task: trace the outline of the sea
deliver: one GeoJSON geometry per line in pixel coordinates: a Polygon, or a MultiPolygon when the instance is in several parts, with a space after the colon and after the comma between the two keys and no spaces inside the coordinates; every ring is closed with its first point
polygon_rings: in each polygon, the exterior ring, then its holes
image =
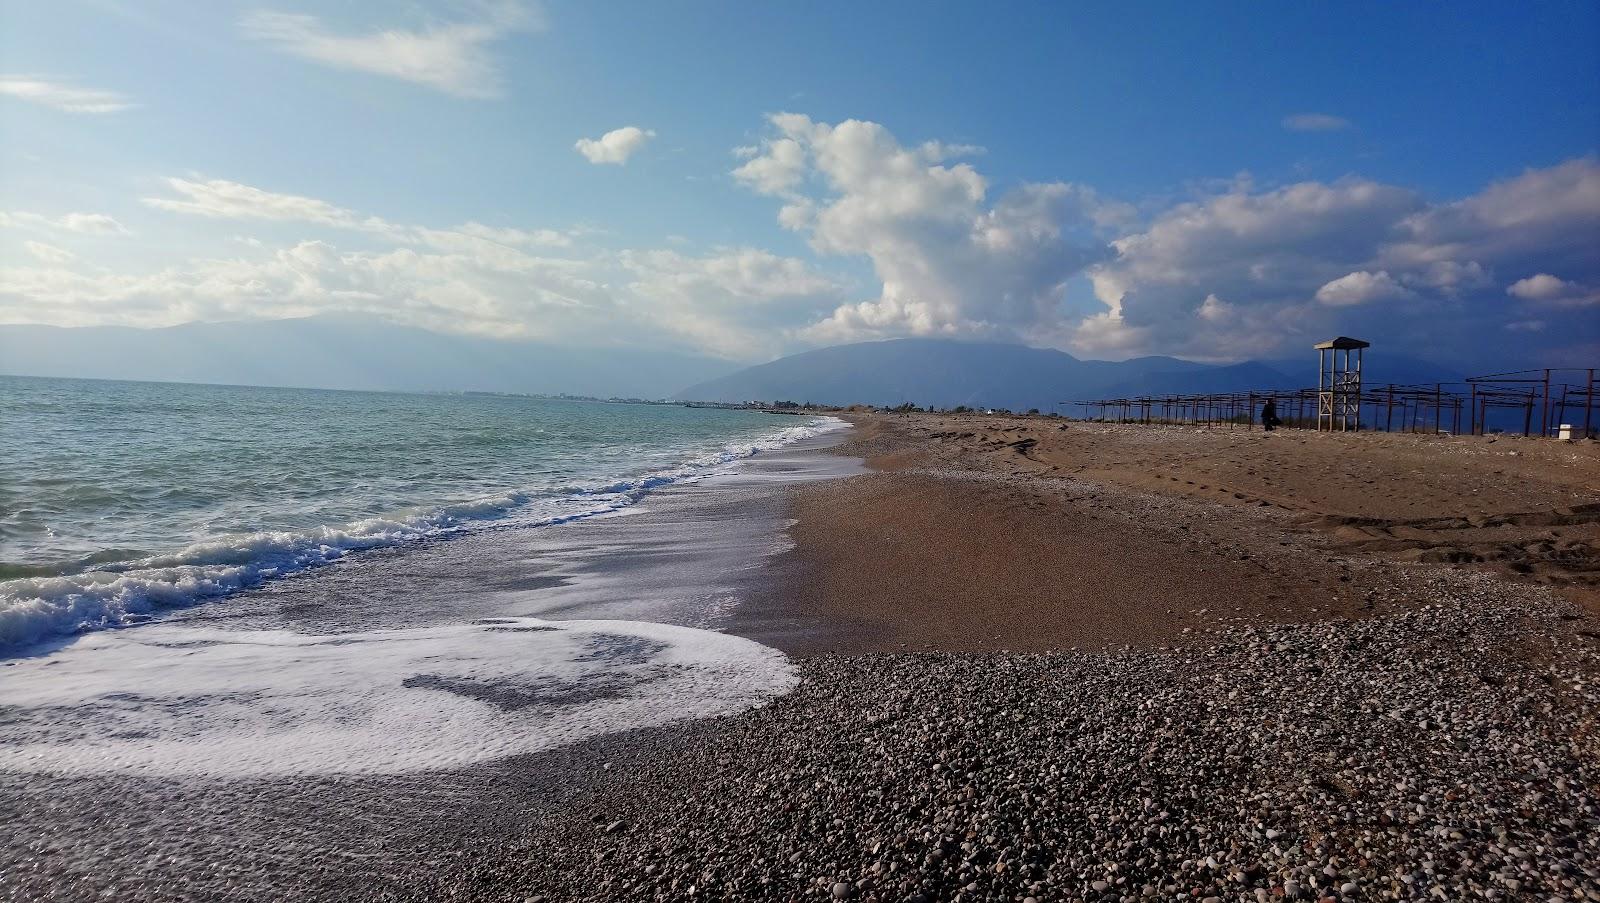
{"type": "MultiPolygon", "coordinates": [[[[354,772],[388,774],[447,768],[551,748],[601,733],[732,711],[763,702],[793,686],[794,674],[781,652],[720,630],[727,607],[738,603],[734,578],[783,548],[781,518],[743,514],[727,501],[767,463],[827,442],[845,425],[832,417],[485,394],[415,394],[33,378],[0,376],[0,712],[0,772],[252,778],[354,772]]],[[[769,483],[806,470],[793,462],[758,474],[769,483]]]]}

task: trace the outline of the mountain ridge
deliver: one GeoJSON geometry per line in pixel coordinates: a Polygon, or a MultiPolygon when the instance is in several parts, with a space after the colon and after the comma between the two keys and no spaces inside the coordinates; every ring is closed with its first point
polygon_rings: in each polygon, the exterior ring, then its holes
{"type": "Polygon", "coordinates": [[[190,323],[153,329],[120,326],[60,327],[37,325],[0,325],[0,373],[27,376],[112,379],[386,391],[485,391],[660,398],[667,387],[722,375],[739,366],[723,360],[676,353],[615,348],[583,348],[536,341],[449,335],[368,318],[333,315],[279,320],[190,323]]]}
{"type": "MultiPolygon", "coordinates": [[[[1069,413],[1073,402],[1110,397],[1301,388],[1315,384],[1315,361],[1254,361],[1217,365],[1162,356],[1149,356],[1121,361],[1086,360],[1058,350],[989,342],[914,338],[885,340],[809,350],[688,387],[672,396],[675,400],[732,403],[756,400],[771,402],[780,400],[838,405],[858,403],[888,406],[910,403],[918,406],[1029,409],[1069,413]]],[[[1382,359],[1369,374],[1396,383],[1445,378],[1442,369],[1425,361],[1395,356],[1382,359]]]]}
{"type": "MultiPolygon", "coordinates": [[[[0,325],[0,374],[396,391],[494,391],[719,402],[780,401],[850,404],[992,407],[1070,412],[1072,402],[1120,396],[1298,388],[1315,384],[1315,358],[1216,365],[1159,355],[1115,361],[1081,359],[1062,351],[1011,344],[934,338],[901,338],[812,349],[746,368],[720,359],[673,352],[564,346],[546,342],[443,334],[366,317],[333,315],[297,319],[186,324],[154,329],[114,326],[72,328],[35,325],[0,325]]],[[[1452,378],[1428,362],[1386,354],[1368,361],[1369,381],[1420,382],[1452,378]]]]}

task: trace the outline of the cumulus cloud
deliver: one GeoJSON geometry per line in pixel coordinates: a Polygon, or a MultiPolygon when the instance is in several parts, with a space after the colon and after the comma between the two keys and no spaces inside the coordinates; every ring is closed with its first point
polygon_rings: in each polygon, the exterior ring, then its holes
{"type": "Polygon", "coordinates": [[[515,31],[541,27],[542,21],[534,8],[519,2],[485,2],[468,7],[476,14],[467,20],[431,24],[415,29],[390,28],[359,34],[337,34],[326,28],[317,16],[262,10],[246,15],[239,25],[245,35],[287,53],[336,68],[361,71],[419,84],[468,99],[499,96],[501,76],[488,47],[515,31]]]}
{"type": "Polygon", "coordinates": [[[1577,287],[1572,284],[1549,274],[1542,273],[1519,280],[1508,287],[1507,293],[1526,300],[1541,301],[1553,300],[1569,294],[1577,287]]]}
{"type": "MultiPolygon", "coordinates": [[[[0,270],[0,318],[22,322],[159,324],[188,320],[300,315],[332,310],[366,312],[430,328],[702,349],[745,361],[819,344],[908,335],[1018,340],[1105,358],[1162,353],[1216,361],[1278,356],[1340,332],[1416,349],[1448,332],[1465,344],[1493,334],[1505,347],[1572,349],[1600,347],[1600,321],[1588,310],[1600,300],[1600,161],[1590,156],[1517,174],[1456,200],[1432,201],[1413,189],[1357,177],[1261,187],[1243,179],[1218,184],[1184,202],[1137,209],[1069,181],[993,185],[971,158],[977,149],[931,141],[903,142],[881,124],[857,120],[828,124],[799,114],[775,114],[760,142],[734,154],[733,181],[772,201],[777,222],[805,239],[815,258],[785,257],[757,247],[613,250],[585,240],[587,233],[474,220],[450,227],[400,223],[314,197],[203,177],[173,178],[146,206],[187,217],[305,225],[302,242],[231,244],[241,259],[186,259],[146,273],[117,272],[21,246],[14,258],[33,262],[0,270]],[[833,261],[865,262],[875,277],[865,283],[828,272],[833,261]]],[[[8,212],[0,222],[54,242],[53,233],[125,233],[110,215],[8,212]]]]}
{"type": "Polygon", "coordinates": [[[70,113],[101,114],[124,111],[136,106],[124,96],[115,92],[75,87],[61,82],[34,77],[33,76],[0,76],[0,94],[70,113]]]}
{"type": "Polygon", "coordinates": [[[1530,169],[1513,178],[1494,183],[1481,192],[1455,202],[1427,207],[1397,225],[1399,236],[1386,250],[1386,260],[1402,267],[1413,267],[1443,260],[1478,260],[1510,272],[1592,273],[1597,267],[1596,241],[1600,236],[1600,161],[1592,156],[1573,159],[1549,168],[1530,169]]]}
{"type": "Polygon", "coordinates": [[[1544,273],[1540,273],[1514,282],[1507,289],[1507,293],[1523,300],[1545,306],[1558,307],[1579,307],[1600,304],[1600,291],[1544,273]]]}
{"type": "MultiPolygon", "coordinates": [[[[1561,272],[1576,286],[1596,284],[1600,270],[1600,162],[1583,157],[1544,169],[1530,170],[1460,200],[1432,204],[1412,189],[1353,178],[1331,183],[1309,182],[1261,191],[1243,183],[1157,213],[1145,226],[1114,241],[1115,256],[1088,271],[1103,310],[1077,326],[1069,346],[1085,353],[1116,354],[1163,352],[1200,358],[1262,356],[1331,332],[1370,332],[1420,346],[1443,326],[1464,331],[1499,328],[1516,315],[1505,305],[1507,286],[1495,275],[1561,272]],[[1229,316],[1219,317],[1207,298],[1227,299],[1229,316]]],[[[1553,288],[1540,280],[1510,294],[1517,298],[1553,288]]],[[[1573,289],[1559,295],[1572,307],[1592,294],[1573,289]]]]}
{"type": "Polygon", "coordinates": [[[1352,124],[1348,119],[1325,113],[1300,113],[1287,116],[1280,122],[1285,129],[1293,131],[1315,132],[1338,131],[1351,128],[1352,124]]]}
{"type": "Polygon", "coordinates": [[[634,126],[626,126],[606,133],[597,139],[582,138],[575,143],[574,148],[591,163],[622,165],[655,136],[655,132],[634,126]]]}
{"type": "Polygon", "coordinates": [[[23,245],[37,265],[0,267],[0,320],[68,325],[112,324],[156,326],[194,320],[287,317],[337,312],[369,314],[440,331],[613,343],[673,345],[745,360],[777,353],[791,333],[824,314],[842,298],[841,283],[799,260],[752,248],[718,249],[700,256],[662,250],[612,251],[581,245],[589,229],[530,229],[470,222],[449,229],[387,222],[320,199],[272,192],[228,180],[171,180],[176,197],[151,199],[155,208],[200,217],[305,223],[334,228],[332,240],[309,239],[274,247],[254,237],[235,236],[243,257],[190,259],[145,274],[78,269],[69,253],[37,241],[23,245]]]}
{"type": "Polygon", "coordinates": [[[619,261],[634,276],[628,287],[629,293],[645,302],[659,326],[686,339],[691,344],[731,358],[768,357],[779,353],[794,342],[795,335],[836,306],[845,294],[845,284],[797,259],[778,256],[762,249],[746,248],[718,249],[704,256],[691,256],[670,250],[624,251],[619,261]]]}
{"type": "Polygon", "coordinates": [[[1046,342],[1066,327],[1059,310],[1066,280],[1108,252],[1096,226],[1122,217],[1129,208],[1107,202],[1086,187],[1060,182],[1024,184],[991,199],[988,182],[970,163],[949,161],[976,149],[929,142],[907,147],[881,124],[854,119],[828,125],[799,114],[781,113],[768,117],[772,132],[732,175],[751,189],[783,200],[777,219],[782,226],[806,234],[813,249],[822,254],[869,259],[882,285],[876,296],[840,305],[801,333],[813,342],[842,341],[893,335],[983,336],[1046,342]]]}
{"type": "Polygon", "coordinates": [[[773,195],[785,195],[797,187],[806,173],[808,164],[806,150],[799,141],[789,138],[780,138],[767,143],[765,149],[753,147],[735,148],[735,154],[749,161],[731,172],[734,178],[762,194],[773,195]]]}
{"type": "Polygon", "coordinates": [[[1315,297],[1320,303],[1331,306],[1352,306],[1378,301],[1409,297],[1413,293],[1395,281],[1386,270],[1376,272],[1356,271],[1326,283],[1317,290],[1315,297]]]}

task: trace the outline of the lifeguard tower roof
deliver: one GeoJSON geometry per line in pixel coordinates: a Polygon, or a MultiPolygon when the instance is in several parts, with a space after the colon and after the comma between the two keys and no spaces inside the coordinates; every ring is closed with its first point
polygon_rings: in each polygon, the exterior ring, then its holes
{"type": "Polygon", "coordinates": [[[1333,339],[1316,344],[1313,348],[1319,350],[1333,349],[1346,350],[1355,350],[1370,347],[1370,342],[1343,336],[1339,336],[1333,339]]]}

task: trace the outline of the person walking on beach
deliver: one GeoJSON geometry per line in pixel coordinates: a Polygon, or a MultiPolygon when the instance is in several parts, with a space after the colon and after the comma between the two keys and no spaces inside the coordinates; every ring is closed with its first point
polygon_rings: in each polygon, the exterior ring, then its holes
{"type": "Polygon", "coordinates": [[[1269,432],[1275,429],[1281,421],[1277,417],[1275,399],[1269,398],[1263,406],[1261,416],[1264,430],[1269,432]]]}

